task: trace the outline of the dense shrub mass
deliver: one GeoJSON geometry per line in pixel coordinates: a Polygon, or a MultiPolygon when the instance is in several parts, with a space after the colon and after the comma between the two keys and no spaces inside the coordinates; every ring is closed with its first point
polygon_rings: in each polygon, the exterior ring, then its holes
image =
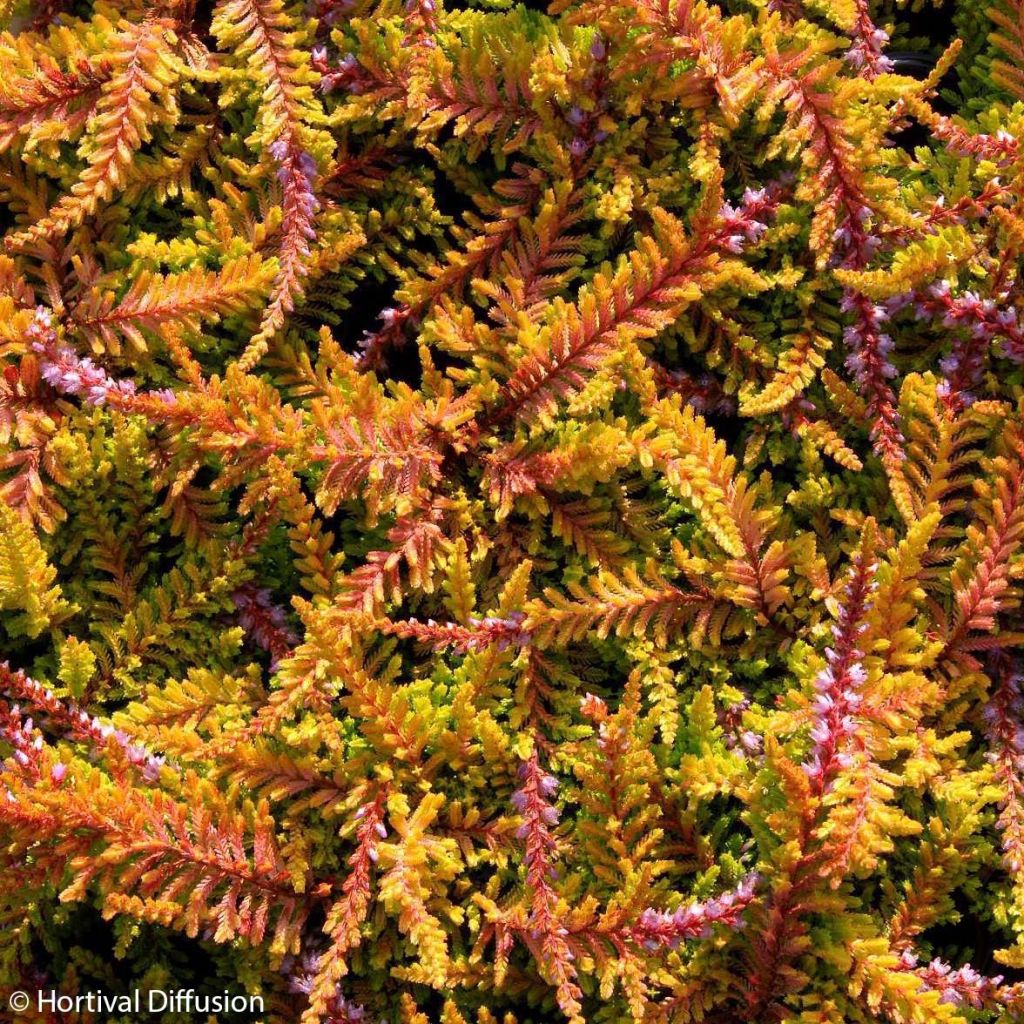
{"type": "MultiPolygon", "coordinates": [[[[1024,102],[1024,9],[1017,0],[912,11],[883,0],[556,0],[544,13],[502,0],[161,0],[6,0],[0,47],[0,647],[0,1016],[12,990],[118,994],[167,988],[261,996],[264,1011],[154,1014],[158,1021],[405,1024],[995,1022],[1024,1016],[1024,755],[1020,591],[1024,567],[1024,102]]],[[[34,1006],[3,1019],[71,1024],[138,1019],[34,1006]]]]}

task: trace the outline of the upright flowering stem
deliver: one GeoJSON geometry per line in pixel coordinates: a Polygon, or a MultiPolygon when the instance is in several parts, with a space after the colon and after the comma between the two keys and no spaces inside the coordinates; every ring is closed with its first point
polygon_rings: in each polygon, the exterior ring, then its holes
{"type": "MultiPolygon", "coordinates": [[[[882,239],[870,229],[875,215],[862,176],[850,165],[852,154],[839,129],[830,98],[813,87],[813,77],[784,62],[773,60],[769,65],[771,73],[779,78],[788,94],[787,105],[800,114],[801,130],[812,132],[817,171],[816,187],[828,189],[827,206],[837,215],[831,264],[845,269],[864,270],[882,245],[882,239]]],[[[894,344],[881,326],[885,314],[866,296],[850,286],[843,289],[842,308],[854,318],[843,334],[849,352],[847,366],[867,400],[873,444],[890,474],[904,458],[903,443],[895,400],[889,382],[896,372],[889,358],[894,344]]],[[[855,33],[856,42],[847,57],[870,79],[886,69],[886,59],[880,54],[885,36],[872,25],[865,2],[858,5],[855,33]]]]}
{"type": "Polygon", "coordinates": [[[1021,691],[1022,677],[1019,672],[1013,671],[1007,659],[994,655],[993,662],[998,684],[985,709],[984,716],[988,731],[990,750],[988,757],[995,769],[996,776],[1003,790],[1000,813],[997,824],[1002,835],[1003,862],[1007,870],[1016,880],[1021,878],[1024,870],[1024,698],[1021,691]]]}
{"type": "Polygon", "coordinates": [[[301,148],[293,130],[289,129],[267,149],[277,166],[277,176],[282,192],[281,245],[279,255],[279,266],[269,304],[262,318],[259,332],[250,342],[238,363],[240,370],[251,371],[267,351],[269,341],[284,324],[286,315],[294,308],[295,300],[303,293],[302,281],[312,242],[316,237],[315,217],[320,205],[312,188],[317,172],[316,162],[310,154],[301,148]]]}
{"type": "Polygon", "coordinates": [[[558,787],[557,779],[541,769],[536,749],[519,767],[520,786],[513,795],[512,803],[524,820],[516,835],[525,843],[526,882],[531,895],[528,945],[536,944],[541,970],[556,988],[559,1007],[573,1021],[581,1021],[581,991],[576,983],[576,971],[573,964],[574,956],[566,939],[568,933],[557,917],[558,897],[550,882],[555,873],[554,863],[557,855],[557,845],[551,830],[558,823],[559,815],[551,800],[558,787]]]}
{"type": "Polygon", "coordinates": [[[371,799],[363,803],[356,812],[356,848],[347,861],[350,871],[343,884],[341,898],[329,910],[324,929],[330,940],[329,948],[317,957],[312,977],[305,978],[303,991],[309,993],[309,1003],[301,1018],[302,1024],[319,1024],[325,1013],[338,1015],[341,1008],[351,1013],[352,1006],[344,1000],[337,986],[348,970],[346,956],[361,943],[361,927],[372,903],[371,876],[378,858],[377,849],[379,842],[387,836],[384,818],[388,790],[382,785],[371,799]]]}
{"type": "Polygon", "coordinates": [[[827,648],[825,654],[827,664],[817,675],[814,682],[816,696],[812,706],[814,717],[810,735],[814,745],[809,758],[803,767],[811,782],[814,794],[819,797],[827,792],[837,772],[852,763],[845,749],[849,737],[856,732],[856,714],[862,700],[860,690],[867,677],[862,663],[863,653],[857,646],[858,637],[867,629],[864,619],[870,604],[870,597],[876,586],[873,580],[876,565],[868,562],[863,552],[852,570],[850,580],[844,590],[838,621],[833,628],[834,646],[827,648]]]}
{"type": "Polygon", "coordinates": [[[848,763],[848,746],[856,731],[856,712],[861,702],[860,688],[864,681],[863,654],[857,647],[873,590],[876,565],[872,559],[875,532],[869,523],[853,563],[835,628],[833,645],[825,650],[826,664],[814,679],[815,698],[812,707],[812,751],[802,767],[808,778],[811,797],[804,808],[795,842],[799,855],[762,910],[760,934],[750,949],[750,971],[744,993],[748,1020],[763,1020],[778,996],[787,961],[794,955],[796,938],[807,929],[802,919],[806,898],[820,882],[821,844],[814,841],[824,812],[821,797],[828,792],[839,771],[848,763]]]}
{"type": "Polygon", "coordinates": [[[867,402],[871,437],[884,463],[894,465],[902,461],[904,440],[899,423],[899,416],[895,400],[889,381],[896,376],[896,369],[890,359],[894,346],[891,336],[883,330],[882,325],[889,317],[887,310],[854,289],[844,289],[841,305],[842,311],[853,314],[853,322],[843,330],[843,339],[848,349],[846,366],[859,386],[867,402]]]}

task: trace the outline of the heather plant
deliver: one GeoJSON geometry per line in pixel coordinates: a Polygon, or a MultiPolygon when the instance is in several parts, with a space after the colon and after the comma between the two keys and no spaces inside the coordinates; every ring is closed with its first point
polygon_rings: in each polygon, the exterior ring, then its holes
{"type": "MultiPolygon", "coordinates": [[[[260,996],[259,1014],[154,1014],[162,1022],[465,1024],[762,1024],[962,1024],[1024,1020],[1024,626],[1020,606],[1024,558],[1024,7],[1016,0],[911,9],[888,0],[556,0],[543,12],[502,0],[125,0],[4,0],[0,57],[0,1006],[14,990],[119,993],[175,987],[260,996]]],[[[95,1014],[31,1007],[11,1021],[92,1024],[95,1014]]]]}

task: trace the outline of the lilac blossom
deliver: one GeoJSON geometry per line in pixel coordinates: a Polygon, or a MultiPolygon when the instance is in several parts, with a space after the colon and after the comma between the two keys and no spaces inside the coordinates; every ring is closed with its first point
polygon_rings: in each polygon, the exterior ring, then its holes
{"type": "MultiPolygon", "coordinates": [[[[290,955],[284,958],[281,965],[281,971],[286,977],[289,991],[295,994],[310,996],[314,988],[317,972],[322,954],[307,952],[298,957],[290,955]]],[[[370,1018],[367,1011],[362,1005],[349,1000],[341,992],[339,987],[327,1002],[324,1015],[321,1019],[322,1024],[370,1024],[370,1018]]]]}
{"type": "Polygon", "coordinates": [[[35,728],[31,718],[23,719],[19,705],[8,706],[0,701],[0,739],[12,748],[11,756],[20,769],[36,776],[39,771],[38,762],[43,746],[43,738],[35,728]]]}
{"type": "Polygon", "coordinates": [[[889,35],[883,30],[874,26],[869,20],[865,19],[861,31],[857,32],[855,41],[845,55],[845,59],[851,66],[859,71],[863,70],[867,78],[875,78],[880,74],[892,72],[895,65],[891,59],[884,55],[884,49],[889,41],[889,35]]]}
{"type": "Polygon", "coordinates": [[[738,756],[742,758],[759,756],[763,751],[763,740],[758,734],[742,726],[743,715],[751,706],[750,698],[745,698],[717,711],[717,724],[724,730],[723,742],[727,749],[731,750],[738,756]]]}
{"type": "Polygon", "coordinates": [[[900,966],[906,970],[913,971],[921,981],[921,988],[925,991],[936,991],[940,993],[940,1003],[958,1006],[966,1006],[978,1010],[999,999],[1003,976],[987,977],[976,970],[968,963],[957,969],[937,958],[933,959],[925,966],[918,966],[917,956],[912,951],[906,951],[901,955],[900,966]]]}
{"type": "Polygon", "coordinates": [[[650,908],[644,910],[631,930],[631,937],[646,949],[652,951],[661,948],[676,949],[685,938],[709,938],[712,933],[712,926],[717,923],[737,930],[743,926],[741,914],[752,901],[759,878],[755,872],[744,877],[736,888],[710,900],[690,903],[672,912],[660,911],[650,908]]]}
{"type": "Polygon", "coordinates": [[[546,826],[556,826],[560,820],[557,808],[547,802],[558,790],[558,780],[553,776],[539,769],[531,771],[530,762],[524,762],[518,768],[518,778],[523,785],[512,793],[511,802],[514,808],[528,819],[516,831],[517,838],[526,838],[530,835],[532,822],[541,822],[546,826]]]}
{"type": "Polygon", "coordinates": [[[313,190],[313,183],[317,174],[317,164],[309,153],[297,147],[291,137],[282,137],[268,146],[268,152],[278,164],[277,176],[284,193],[284,217],[301,239],[297,244],[298,254],[308,256],[310,252],[308,242],[315,239],[314,217],[320,206],[313,190]]]}
{"type": "Polygon", "coordinates": [[[781,184],[776,183],[767,187],[756,189],[747,188],[744,192],[739,207],[724,202],[719,215],[719,223],[716,234],[716,243],[718,247],[732,254],[740,254],[748,243],[757,243],[767,230],[767,222],[777,211],[783,192],[781,184]]]}
{"type": "Polygon", "coordinates": [[[890,317],[887,307],[875,303],[862,293],[852,289],[844,289],[840,310],[854,315],[853,322],[844,328],[843,339],[848,351],[845,365],[868,399],[868,409],[871,416],[870,435],[882,454],[894,461],[901,461],[904,457],[898,413],[888,381],[895,377],[897,371],[891,360],[894,344],[892,337],[881,327],[890,317]]]}
{"type": "Polygon", "coordinates": [[[909,306],[918,320],[937,320],[945,327],[959,332],[954,338],[950,352],[939,362],[943,377],[937,392],[954,411],[971,405],[976,399],[975,393],[983,378],[986,354],[996,341],[998,354],[1016,363],[1024,363],[1024,335],[1018,310],[1011,302],[1009,294],[1005,293],[985,298],[970,289],[955,295],[956,282],[944,279],[935,282],[924,289],[895,296],[887,301],[887,308],[893,312],[909,306]]]}
{"type": "Polygon", "coordinates": [[[371,84],[354,54],[346,53],[333,67],[328,61],[326,48],[321,46],[314,49],[311,62],[321,76],[318,88],[325,96],[337,90],[342,90],[353,95],[358,95],[366,91],[371,84]]]}
{"type": "Polygon", "coordinates": [[[994,134],[984,133],[972,134],[961,127],[949,117],[939,115],[933,126],[933,130],[938,138],[944,141],[949,152],[956,156],[990,161],[1000,167],[1005,167],[1013,163],[1019,157],[1019,140],[1005,129],[1000,129],[994,134]]]}
{"type": "Polygon", "coordinates": [[[526,617],[522,611],[512,611],[506,617],[488,616],[481,619],[471,618],[470,624],[481,631],[481,636],[474,649],[481,649],[492,643],[496,643],[499,651],[504,651],[510,646],[521,648],[529,645],[531,638],[530,632],[522,627],[526,617]]]}
{"type": "Polygon", "coordinates": [[[134,396],[136,390],[133,382],[114,380],[88,357],[80,357],[71,347],[58,343],[51,312],[43,307],[38,307],[32,323],[26,331],[31,347],[39,356],[40,375],[49,385],[62,394],[83,397],[88,404],[101,407],[113,398],[128,398],[134,396]]]}

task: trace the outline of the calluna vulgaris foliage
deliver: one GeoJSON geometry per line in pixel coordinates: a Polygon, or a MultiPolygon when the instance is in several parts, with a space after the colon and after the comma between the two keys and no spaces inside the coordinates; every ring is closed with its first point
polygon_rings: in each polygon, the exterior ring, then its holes
{"type": "MultiPolygon", "coordinates": [[[[5,1],[0,49],[0,497],[0,999],[13,989],[121,992],[172,985],[263,996],[265,1023],[952,1022],[1024,1020],[1024,622],[1020,609],[1024,556],[1024,6],[1019,0],[964,0],[952,13],[846,0],[556,0],[545,13],[497,0],[5,1]]],[[[29,1010],[20,1021],[85,1021],[29,1010]]]]}

